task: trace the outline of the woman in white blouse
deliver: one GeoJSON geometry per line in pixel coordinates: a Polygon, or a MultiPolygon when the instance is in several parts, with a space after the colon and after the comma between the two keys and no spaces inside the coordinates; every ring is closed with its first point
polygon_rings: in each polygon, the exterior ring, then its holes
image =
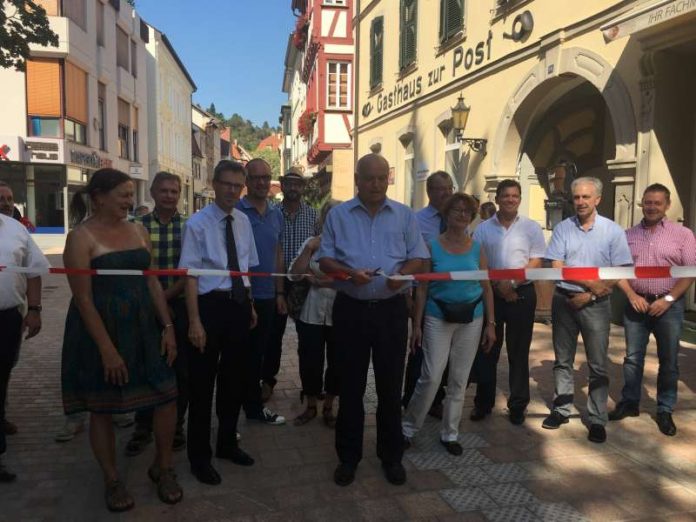
{"type": "MultiPolygon", "coordinates": [[[[333,412],[333,405],[338,389],[333,361],[334,351],[332,320],[332,309],[336,292],[332,287],[332,279],[321,272],[319,268],[317,255],[320,243],[320,235],[307,239],[300,249],[298,255],[291,264],[289,272],[296,275],[293,280],[303,279],[302,274],[312,274],[306,277],[311,285],[296,324],[298,335],[298,347],[300,374],[302,384],[301,401],[305,396],[307,400],[307,409],[294,420],[296,427],[305,424],[317,416],[317,402],[323,391],[324,397],[322,416],[325,424],[329,427],[335,427],[336,418],[333,412]],[[326,369],[324,372],[324,362],[326,358],[326,369]]],[[[323,229],[323,224],[329,211],[341,202],[335,200],[331,200],[323,206],[319,219],[318,230],[323,229]]]]}

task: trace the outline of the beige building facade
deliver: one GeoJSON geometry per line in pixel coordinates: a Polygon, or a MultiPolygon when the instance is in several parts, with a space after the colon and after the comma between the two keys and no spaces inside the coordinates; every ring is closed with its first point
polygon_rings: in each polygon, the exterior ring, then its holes
{"type": "Polygon", "coordinates": [[[696,227],[696,48],[696,0],[586,0],[580,3],[563,0],[360,0],[354,22],[356,42],[356,105],[354,146],[356,158],[373,151],[387,158],[393,170],[389,196],[419,209],[426,204],[425,178],[438,169],[451,173],[458,189],[492,201],[497,183],[504,178],[517,178],[523,186],[522,211],[549,231],[558,219],[554,212],[554,196],[568,189],[575,172],[565,168],[565,179],[556,174],[559,162],[576,166],[577,175],[599,176],[605,186],[600,212],[627,228],[641,220],[640,197],[645,186],[659,181],[669,187],[673,195],[669,218],[696,227]],[[461,137],[487,140],[482,151],[458,141],[451,113],[461,94],[470,108],[468,123],[461,137]]]}

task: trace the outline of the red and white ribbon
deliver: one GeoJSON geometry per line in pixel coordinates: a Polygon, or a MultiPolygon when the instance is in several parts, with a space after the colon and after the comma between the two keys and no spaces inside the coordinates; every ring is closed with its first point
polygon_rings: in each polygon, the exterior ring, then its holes
{"type": "MultiPolygon", "coordinates": [[[[382,273],[377,274],[396,280],[433,281],[466,280],[470,281],[493,280],[509,280],[524,281],[547,280],[551,281],[570,280],[608,280],[633,279],[696,278],[696,266],[655,266],[653,267],[580,267],[501,269],[462,271],[408,275],[396,275],[388,276],[382,273]]],[[[241,272],[213,269],[154,269],[150,270],[49,268],[38,272],[34,269],[15,266],[0,266],[0,272],[35,274],[48,274],[116,276],[190,276],[194,277],[209,276],[286,277],[286,273],[241,272]]],[[[347,279],[346,274],[332,274],[337,279],[347,279]]],[[[299,277],[294,273],[292,277],[299,277]]]]}

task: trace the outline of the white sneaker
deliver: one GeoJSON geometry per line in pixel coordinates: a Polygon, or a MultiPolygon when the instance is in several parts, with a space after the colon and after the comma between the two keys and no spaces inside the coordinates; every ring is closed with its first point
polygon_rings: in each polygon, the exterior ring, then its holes
{"type": "Polygon", "coordinates": [[[78,434],[85,430],[85,426],[84,422],[74,422],[67,419],[61,430],[55,435],[54,440],[57,442],[66,442],[70,441],[78,434]]]}
{"type": "Polygon", "coordinates": [[[241,434],[238,432],[236,432],[236,439],[238,443],[241,439],[241,434]]]}
{"type": "Polygon", "coordinates": [[[256,419],[267,424],[272,425],[282,425],[286,423],[285,417],[275,413],[268,408],[263,408],[261,415],[256,419]]]}

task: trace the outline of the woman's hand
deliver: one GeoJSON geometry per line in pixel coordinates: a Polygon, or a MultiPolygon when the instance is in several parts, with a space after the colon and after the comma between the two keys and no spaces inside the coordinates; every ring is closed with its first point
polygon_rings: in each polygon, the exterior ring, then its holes
{"type": "Polygon", "coordinates": [[[193,346],[197,348],[202,354],[205,348],[206,342],[206,333],[199,318],[196,320],[190,322],[188,335],[191,342],[193,346]]]}
{"type": "Polygon", "coordinates": [[[114,346],[103,351],[101,355],[103,367],[104,367],[104,381],[115,385],[122,386],[128,383],[128,370],[122,358],[114,346]]]}
{"type": "Polygon", "coordinates": [[[422,328],[418,325],[413,325],[412,330],[410,348],[411,353],[414,354],[421,348],[422,342],[422,328]]]}
{"type": "Polygon", "coordinates": [[[250,326],[250,330],[255,328],[257,326],[258,322],[258,316],[253,303],[251,305],[251,315],[250,326]]]}
{"type": "Polygon", "coordinates": [[[489,353],[496,341],[495,324],[487,324],[481,341],[481,345],[484,353],[489,353]]]}
{"type": "Polygon", "coordinates": [[[162,356],[166,355],[167,360],[167,364],[171,367],[173,363],[177,356],[177,349],[174,330],[172,326],[169,326],[162,331],[161,348],[161,354],[162,356]]]}

